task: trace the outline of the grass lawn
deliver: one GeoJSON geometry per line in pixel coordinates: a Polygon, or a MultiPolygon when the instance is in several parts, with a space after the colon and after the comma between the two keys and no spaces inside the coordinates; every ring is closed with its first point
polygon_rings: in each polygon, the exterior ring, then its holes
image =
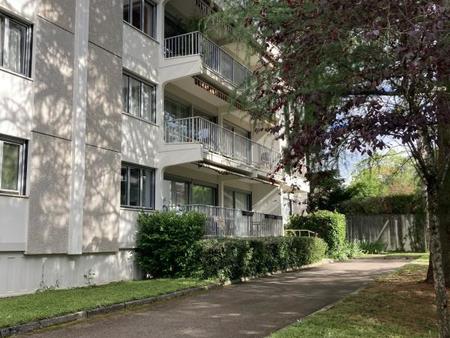
{"type": "Polygon", "coordinates": [[[183,289],[206,285],[212,282],[192,279],[159,279],[157,280],[134,281],[110,283],[106,285],[86,287],[61,290],[50,290],[27,295],[5,298],[0,298],[0,328],[65,314],[131,300],[141,299],[159,295],[183,289]]]}
{"type": "Polygon", "coordinates": [[[330,337],[356,337],[377,338],[381,337],[412,338],[437,337],[437,333],[434,300],[434,291],[433,287],[422,282],[426,275],[428,260],[428,256],[423,256],[396,272],[378,279],[373,285],[357,294],[350,296],[329,310],[318,313],[300,322],[274,333],[270,338],[289,338],[300,337],[305,338],[330,337]]]}

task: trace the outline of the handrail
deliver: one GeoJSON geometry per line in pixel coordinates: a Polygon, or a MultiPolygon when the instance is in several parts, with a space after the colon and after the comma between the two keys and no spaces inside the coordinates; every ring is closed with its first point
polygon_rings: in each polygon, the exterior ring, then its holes
{"type": "Polygon", "coordinates": [[[165,123],[165,141],[168,143],[200,143],[209,151],[218,153],[224,156],[230,157],[251,165],[271,171],[274,170],[276,165],[279,161],[281,155],[273,150],[210,121],[202,117],[197,116],[188,118],[172,119],[167,119],[165,123]]]}
{"type": "Polygon", "coordinates": [[[204,65],[208,68],[232,83],[238,85],[251,75],[251,70],[247,67],[238,61],[229,53],[221,47],[206,37],[199,31],[192,32],[170,37],[164,39],[164,58],[170,58],[197,55],[201,55],[204,65]]]}
{"type": "Polygon", "coordinates": [[[180,206],[177,210],[182,212],[195,211],[206,215],[205,233],[207,237],[258,237],[279,236],[283,236],[283,224],[281,216],[271,217],[266,216],[276,216],[266,214],[259,212],[249,212],[241,210],[216,206],[196,204],[180,206]]]}
{"type": "Polygon", "coordinates": [[[302,234],[303,233],[307,233],[307,236],[304,237],[318,237],[318,233],[307,229],[285,229],[284,231],[287,236],[299,237],[303,237],[302,234]]]}

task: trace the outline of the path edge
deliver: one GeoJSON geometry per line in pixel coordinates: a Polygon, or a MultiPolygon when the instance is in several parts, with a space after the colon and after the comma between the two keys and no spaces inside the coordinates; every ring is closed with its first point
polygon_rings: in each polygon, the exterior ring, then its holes
{"type": "Polygon", "coordinates": [[[203,291],[207,291],[235,284],[244,283],[259,278],[268,277],[284,273],[296,272],[334,262],[332,259],[325,258],[318,262],[306,265],[295,269],[291,268],[286,270],[269,273],[259,276],[255,276],[234,280],[229,280],[197,287],[188,288],[156,296],[135,300],[126,301],[109,305],[76,312],[67,314],[29,322],[21,324],[10,326],[0,328],[0,338],[10,337],[14,335],[29,333],[36,330],[44,329],[49,327],[87,319],[97,316],[125,310],[137,306],[146,305],[158,302],[171,300],[179,297],[191,295],[203,291]]]}

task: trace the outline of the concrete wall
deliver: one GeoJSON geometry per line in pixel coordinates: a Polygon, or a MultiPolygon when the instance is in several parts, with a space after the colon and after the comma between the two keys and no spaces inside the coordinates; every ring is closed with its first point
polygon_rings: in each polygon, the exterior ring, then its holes
{"type": "Polygon", "coordinates": [[[62,288],[86,286],[90,284],[101,284],[116,281],[133,279],[140,277],[134,265],[134,260],[132,252],[128,251],[120,251],[115,253],[77,256],[58,255],[44,256],[26,256],[20,253],[0,253],[0,270],[3,276],[8,276],[8,278],[0,278],[0,297],[5,297],[19,294],[30,293],[40,289],[41,290],[51,287],[62,288]]]}

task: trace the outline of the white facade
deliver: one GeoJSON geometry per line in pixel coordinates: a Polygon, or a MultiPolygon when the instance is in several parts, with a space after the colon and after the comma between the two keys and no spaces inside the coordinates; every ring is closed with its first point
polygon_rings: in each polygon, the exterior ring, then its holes
{"type": "Polygon", "coordinates": [[[229,104],[227,98],[246,71],[239,52],[231,44],[220,46],[189,30],[187,22],[206,13],[201,1],[188,0],[142,1],[148,16],[133,11],[127,12],[123,0],[82,0],[66,1],[38,0],[14,1],[0,0],[0,16],[8,22],[7,39],[24,47],[29,39],[29,53],[2,44],[2,54],[9,56],[0,65],[0,156],[0,176],[4,173],[0,188],[0,297],[30,292],[47,287],[70,287],[136,278],[138,273],[133,263],[133,250],[138,212],[205,204],[199,210],[209,210],[212,223],[222,224],[219,215],[227,208],[229,215],[242,217],[256,227],[273,222],[294,212],[301,212],[308,187],[302,183],[296,192],[286,189],[279,173],[274,184],[267,178],[282,148],[271,134],[256,132],[248,114],[229,104]],[[15,149],[19,149],[25,158],[15,166],[15,149]],[[26,53],[18,60],[17,53],[26,53]],[[2,141],[6,145],[2,154],[2,141]]]}

